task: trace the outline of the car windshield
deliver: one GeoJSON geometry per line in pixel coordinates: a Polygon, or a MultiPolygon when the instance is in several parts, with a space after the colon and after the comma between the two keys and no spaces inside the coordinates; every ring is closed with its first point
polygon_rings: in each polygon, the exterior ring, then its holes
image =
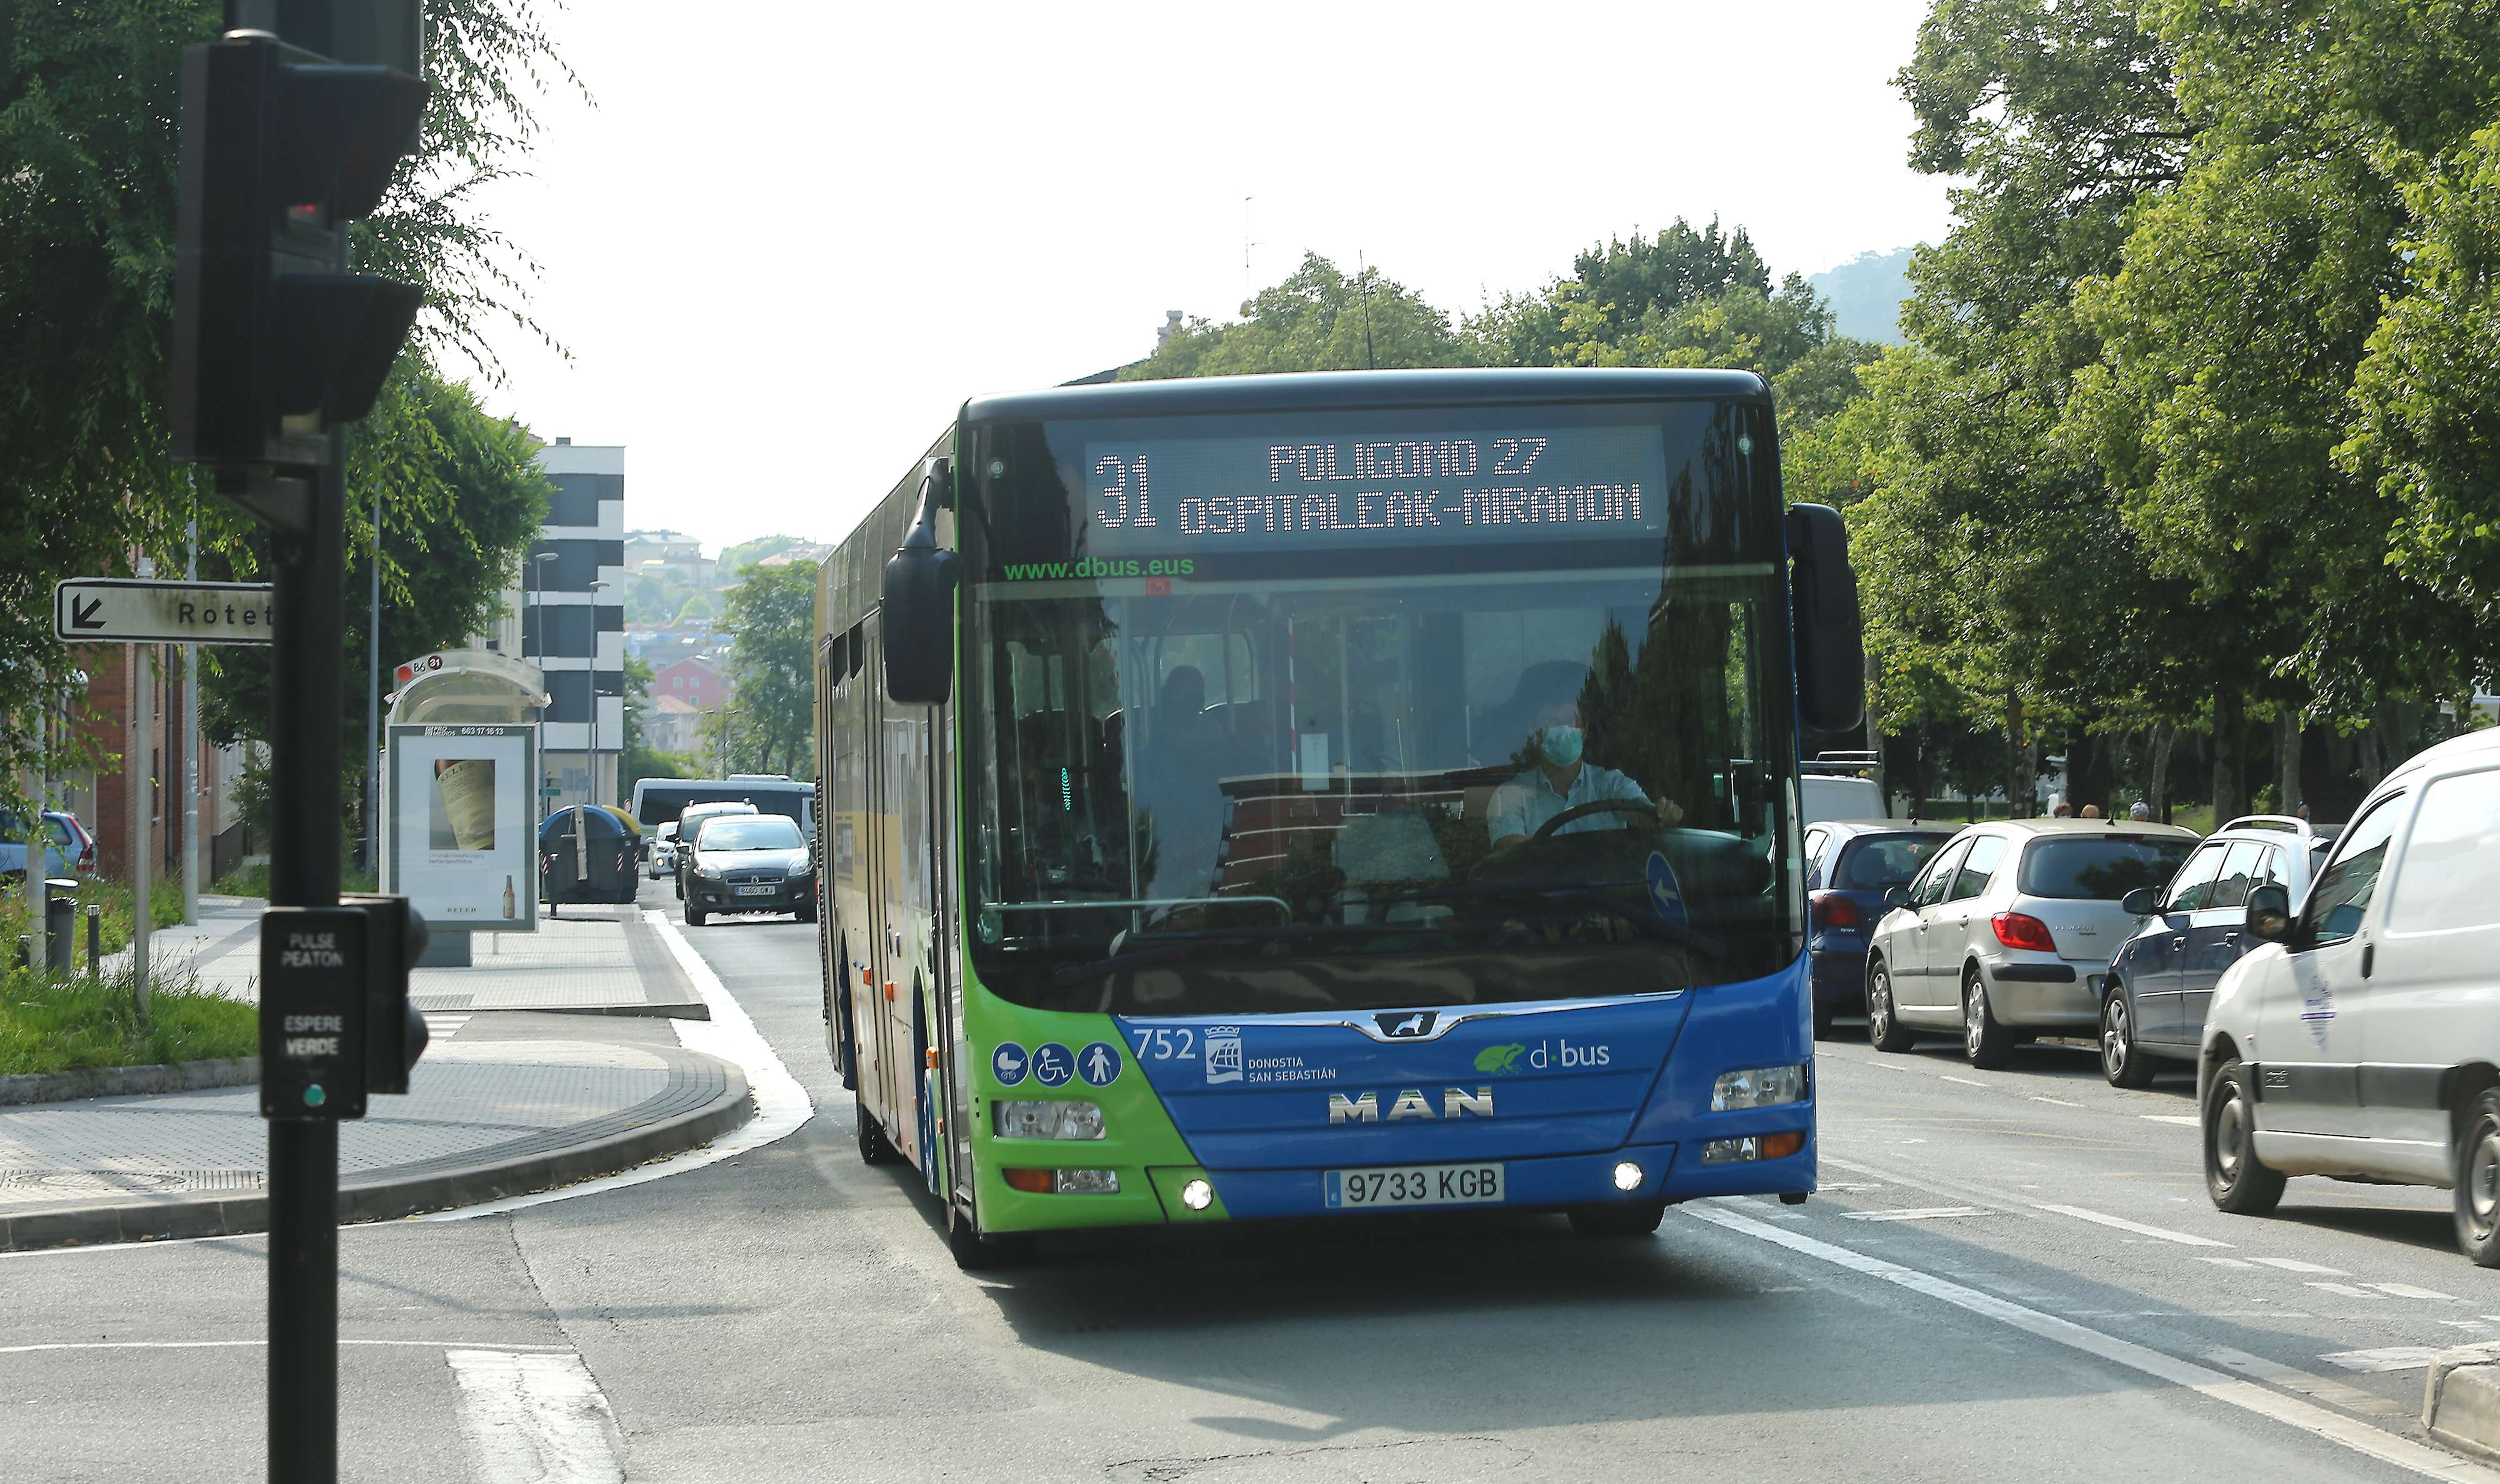
{"type": "Polygon", "coordinates": [[[796,825],[786,819],[776,816],[720,818],[707,823],[698,833],[698,848],[705,851],[738,851],[798,849],[804,844],[796,825]]]}
{"type": "MultiPolygon", "coordinates": [[[[1134,493],[1149,461],[1168,547],[1086,528],[1105,561],[1006,561],[1052,545],[1025,532],[980,550],[966,690],[988,719],[977,726],[975,963],[989,988],[1027,1005],[1173,1014],[1228,1014],[1639,992],[1766,976],[1793,957],[1794,794],[1778,758],[1794,758],[1777,499],[1733,479],[1738,408],[1700,404],[1621,411],[1594,427],[1342,444],[1258,430],[1193,449],[1157,429],[1054,428],[998,463],[1039,466],[1048,479],[997,495],[1066,512],[1062,472],[1085,469],[1098,501],[1118,468],[1134,493]],[[1213,495],[1237,453],[1245,485],[1333,468],[1431,460],[1464,440],[1485,469],[1542,445],[1543,468],[1595,521],[1610,497],[1642,523],[1604,543],[1357,541],[1288,542],[1284,524],[1311,512],[1293,496],[1213,495]]],[[[1388,496],[1344,492],[1346,536],[1386,516],[1388,496]]],[[[1461,527],[1460,479],[1443,496],[1461,527]]]]}
{"type": "Polygon", "coordinates": [[[1951,837],[1947,834],[1860,835],[1845,845],[1835,864],[1830,885],[1833,888],[1881,891],[1907,885],[1951,837]]]}
{"type": "Polygon", "coordinates": [[[2186,838],[2134,836],[2049,838],[2035,841],[2023,858],[2020,887],[2024,894],[2047,898],[2116,901],[2137,887],[2158,887],[2171,879],[2196,842],[2186,838]]]}

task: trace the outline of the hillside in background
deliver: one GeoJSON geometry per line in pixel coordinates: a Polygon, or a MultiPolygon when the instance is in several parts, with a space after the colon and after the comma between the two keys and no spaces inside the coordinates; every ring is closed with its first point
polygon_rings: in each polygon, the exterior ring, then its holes
{"type": "Polygon", "coordinates": [[[1865,252],[1822,274],[1810,275],[1809,284],[1831,303],[1839,335],[1895,344],[1902,339],[1897,324],[1898,306],[1911,293],[1906,274],[1913,248],[1905,246],[1887,253],[1865,252]]]}

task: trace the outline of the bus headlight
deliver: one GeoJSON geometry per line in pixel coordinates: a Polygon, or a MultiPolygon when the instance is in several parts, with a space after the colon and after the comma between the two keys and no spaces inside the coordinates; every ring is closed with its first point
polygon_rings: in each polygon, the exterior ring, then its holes
{"type": "Polygon", "coordinates": [[[1740,1070],[1719,1075],[1714,1084],[1711,1103],[1712,1111],[1754,1109],[1799,1102],[1805,1097],[1808,1084],[1808,1067],[1802,1064],[1740,1070]]]}
{"type": "Polygon", "coordinates": [[[1100,1106],[1092,1102],[1066,1100],[1037,1100],[1030,1101],[999,1101],[994,1104],[994,1130],[999,1137],[1015,1139],[1098,1140],[1104,1137],[1104,1125],[1100,1106]]]}

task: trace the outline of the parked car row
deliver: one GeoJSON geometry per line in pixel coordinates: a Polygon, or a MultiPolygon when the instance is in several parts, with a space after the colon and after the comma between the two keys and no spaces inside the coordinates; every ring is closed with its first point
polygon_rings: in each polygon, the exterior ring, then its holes
{"type": "Polygon", "coordinates": [[[2001,1066],[2015,1044],[2042,1035],[2097,1033],[2104,1077],[2117,1087],[2144,1087],[2165,1059],[2195,1067],[2206,1186],[2217,1208],[2241,1214],[2271,1211],[2293,1175],[2451,1189],[2457,1243],[2479,1265],[2500,1268],[2500,730],[2442,742],[2388,774],[2340,831],[2272,815],[2234,819],[2209,837],[2144,823],[2067,820],[1995,821],[1958,828],[1890,821],[1814,825],[1805,836],[1819,1031],[1845,1002],[1848,972],[1859,962],[1870,1041],[1882,1051],[1907,1050],[1922,1034],[1956,1034],[1973,1066],[2001,1066]]]}

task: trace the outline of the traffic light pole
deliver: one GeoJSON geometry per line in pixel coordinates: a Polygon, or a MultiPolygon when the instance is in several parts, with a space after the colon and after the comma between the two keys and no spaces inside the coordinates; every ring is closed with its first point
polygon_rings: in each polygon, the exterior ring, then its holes
{"type": "MultiPolygon", "coordinates": [[[[329,907],[339,902],[344,602],[344,461],[342,436],[334,430],[307,532],[272,535],[276,626],[272,671],[272,815],[270,899],[272,906],[329,907]]],[[[336,1477],[337,1402],[337,1253],[338,1125],[334,1120],[269,1120],[268,1476],[272,1481],[329,1481],[336,1477]]]]}

